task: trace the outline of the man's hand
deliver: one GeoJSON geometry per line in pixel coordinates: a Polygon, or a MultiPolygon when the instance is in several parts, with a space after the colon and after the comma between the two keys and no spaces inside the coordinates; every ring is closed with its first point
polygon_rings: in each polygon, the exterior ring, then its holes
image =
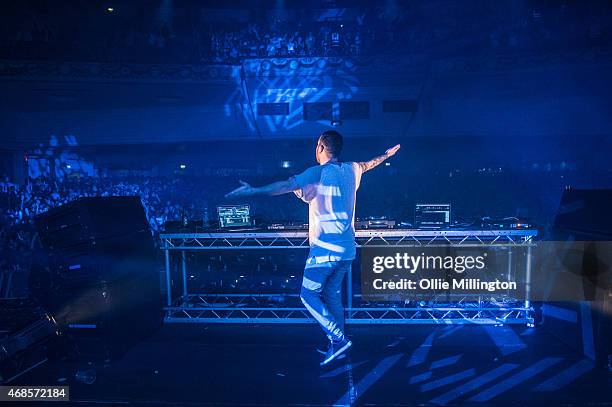
{"type": "Polygon", "coordinates": [[[391,157],[396,154],[396,152],[400,149],[401,145],[399,144],[396,145],[386,150],[385,154],[387,157],[391,157]]]}
{"type": "Polygon", "coordinates": [[[254,188],[249,184],[241,180],[239,181],[241,185],[241,186],[232,191],[225,195],[225,198],[233,198],[251,196],[255,194],[255,188],[254,188]]]}
{"type": "Polygon", "coordinates": [[[289,193],[300,188],[299,187],[296,182],[295,177],[292,177],[284,181],[279,181],[266,185],[258,187],[253,187],[249,184],[243,181],[239,181],[242,186],[225,195],[226,198],[231,198],[244,197],[256,195],[271,196],[279,195],[289,193]]]}
{"type": "Polygon", "coordinates": [[[386,150],[385,153],[366,162],[360,162],[359,164],[361,167],[363,172],[369,171],[379,165],[386,160],[391,157],[395,155],[400,148],[400,144],[398,144],[386,150]]]}

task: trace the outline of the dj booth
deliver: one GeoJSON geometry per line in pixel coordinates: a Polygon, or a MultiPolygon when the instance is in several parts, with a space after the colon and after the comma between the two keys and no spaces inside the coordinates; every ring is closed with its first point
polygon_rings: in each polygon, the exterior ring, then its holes
{"type": "MultiPolygon", "coordinates": [[[[357,324],[474,323],[479,324],[533,324],[533,309],[528,299],[531,274],[532,250],[537,231],[532,229],[500,230],[414,230],[386,229],[382,230],[356,230],[356,241],[358,249],[364,247],[397,247],[446,246],[450,245],[487,247],[503,252],[507,258],[509,279],[519,272],[525,281],[526,301],[488,295],[465,295],[460,298],[444,295],[425,301],[370,302],[361,297],[359,287],[354,287],[353,282],[360,272],[356,259],[352,273],[347,274],[345,298],[346,323],[357,324]]],[[[161,247],[165,254],[165,276],[166,282],[165,321],[175,323],[304,323],[314,322],[299,300],[299,286],[292,292],[272,293],[268,292],[237,290],[226,292],[203,292],[188,285],[193,272],[186,257],[199,253],[214,254],[265,251],[273,256],[286,256],[292,251],[299,251],[305,258],[308,248],[308,234],[306,230],[292,231],[262,231],[183,233],[161,233],[161,247]]]]}

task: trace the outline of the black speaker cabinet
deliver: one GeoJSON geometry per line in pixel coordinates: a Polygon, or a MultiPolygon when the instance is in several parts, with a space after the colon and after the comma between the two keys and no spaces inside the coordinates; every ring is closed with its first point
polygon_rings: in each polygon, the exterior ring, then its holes
{"type": "MultiPolygon", "coordinates": [[[[584,351],[603,365],[609,364],[612,357],[612,249],[612,190],[591,190],[569,189],[563,192],[560,207],[553,226],[552,239],[556,241],[577,242],[584,248],[576,262],[579,266],[579,271],[582,278],[585,297],[590,300],[580,303],[558,303],[554,305],[580,315],[578,329],[584,343],[580,344],[584,351]]],[[[554,328],[559,336],[575,336],[565,322],[562,328],[554,328]]]]}
{"type": "Polygon", "coordinates": [[[47,254],[47,263],[33,268],[30,278],[30,290],[35,297],[51,313],[62,328],[78,335],[102,341],[109,357],[116,356],[158,328],[162,320],[161,294],[153,240],[141,201],[139,197],[97,197],[83,198],[40,215],[36,221],[41,243],[47,254]]]}

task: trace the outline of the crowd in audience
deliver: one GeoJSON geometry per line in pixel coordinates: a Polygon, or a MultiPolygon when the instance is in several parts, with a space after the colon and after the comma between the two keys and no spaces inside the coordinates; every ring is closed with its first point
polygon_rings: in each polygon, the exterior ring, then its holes
{"type": "Polygon", "coordinates": [[[245,58],[270,57],[332,56],[415,53],[455,55],[525,51],[606,45],[610,41],[612,16],[594,9],[581,9],[563,4],[546,7],[483,7],[471,3],[442,10],[417,4],[411,7],[335,9],[342,14],[326,18],[304,10],[292,15],[261,16],[244,21],[230,22],[231,18],[220,18],[218,22],[205,17],[207,10],[186,10],[164,17],[139,13],[136,20],[129,15],[134,12],[128,6],[113,8],[112,12],[101,10],[79,10],[67,5],[58,5],[48,9],[22,9],[8,10],[0,30],[0,50],[10,58],[67,59],[120,62],[188,63],[214,63],[235,64],[245,58]]]}
{"type": "Polygon", "coordinates": [[[269,30],[254,23],[241,30],[214,31],[210,33],[210,48],[209,55],[213,62],[236,62],[243,58],[268,57],[336,56],[343,55],[359,55],[369,48],[371,41],[363,42],[363,31],[352,28],[344,28],[344,24],[321,24],[317,27],[309,27],[309,29],[297,29],[289,25],[269,30]]]}
{"type": "Polygon", "coordinates": [[[610,15],[596,15],[587,22],[566,21],[572,16],[570,11],[559,8],[543,11],[536,9],[526,12],[518,19],[509,19],[503,13],[490,15],[481,19],[474,16],[465,20],[449,18],[442,18],[433,24],[424,16],[420,17],[407,11],[395,13],[390,19],[387,13],[363,12],[354,19],[344,22],[337,21],[307,24],[290,21],[275,21],[265,25],[252,23],[241,29],[228,29],[221,26],[209,32],[210,46],[205,56],[215,62],[239,62],[242,58],[267,57],[337,56],[420,54],[456,56],[506,52],[531,51],[541,49],[555,49],[572,47],[604,45],[612,33],[607,29],[612,20],[610,15]],[[564,19],[568,24],[559,25],[564,19]]]}
{"type": "MultiPolygon", "coordinates": [[[[195,197],[191,194],[186,194],[184,190],[188,187],[181,178],[167,179],[163,177],[144,177],[140,178],[128,177],[115,178],[111,177],[80,177],[67,177],[62,180],[54,180],[43,177],[33,178],[25,185],[20,186],[6,182],[0,184],[1,207],[4,211],[0,214],[3,225],[17,225],[30,224],[35,216],[50,209],[72,201],[80,197],[101,196],[130,196],[135,195],[141,197],[152,231],[158,232],[166,220],[179,219],[184,212],[188,212],[190,217],[195,210],[196,200],[187,203],[180,198],[195,197]]],[[[206,201],[199,201],[199,207],[206,205],[206,201]]]]}

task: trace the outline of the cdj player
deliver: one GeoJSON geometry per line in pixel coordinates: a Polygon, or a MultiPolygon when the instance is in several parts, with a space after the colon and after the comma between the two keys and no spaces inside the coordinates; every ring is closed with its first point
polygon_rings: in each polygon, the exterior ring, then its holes
{"type": "Polygon", "coordinates": [[[368,217],[362,220],[355,220],[355,229],[390,229],[394,228],[396,223],[395,220],[388,219],[384,216],[380,217],[368,217]]]}

